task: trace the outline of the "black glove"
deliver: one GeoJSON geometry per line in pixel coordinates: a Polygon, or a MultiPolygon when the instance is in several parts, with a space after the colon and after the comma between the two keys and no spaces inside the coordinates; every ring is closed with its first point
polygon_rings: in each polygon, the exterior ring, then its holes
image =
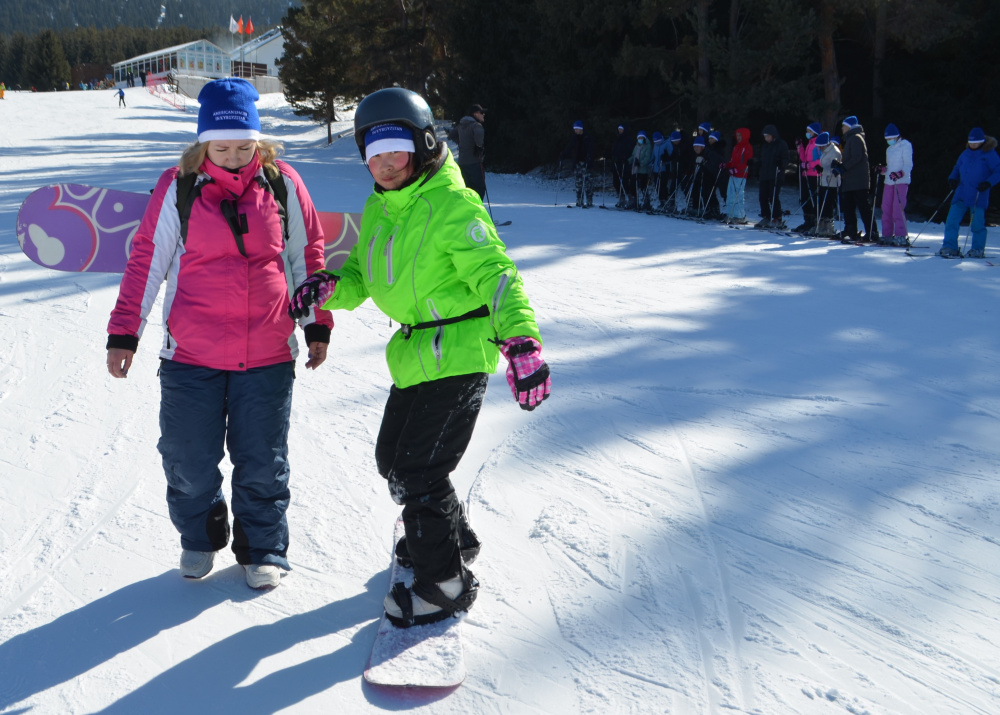
{"type": "Polygon", "coordinates": [[[961,182],[957,179],[949,179],[948,181],[950,189],[953,191],[957,190],[961,182]]]}
{"type": "Polygon", "coordinates": [[[818,165],[815,167],[815,171],[818,173],[822,173],[824,169],[823,169],[822,165],[818,165]]]}
{"type": "Polygon", "coordinates": [[[297,287],[293,295],[288,308],[288,314],[294,320],[308,316],[310,312],[310,305],[322,306],[334,292],[339,277],[327,270],[320,270],[313,274],[297,287]]]}
{"type": "Polygon", "coordinates": [[[842,169],[842,162],[839,160],[833,160],[831,163],[831,167],[835,169],[842,169]]]}
{"type": "Polygon", "coordinates": [[[977,188],[978,192],[982,193],[987,192],[993,187],[988,181],[983,181],[978,184],[977,188]]]}

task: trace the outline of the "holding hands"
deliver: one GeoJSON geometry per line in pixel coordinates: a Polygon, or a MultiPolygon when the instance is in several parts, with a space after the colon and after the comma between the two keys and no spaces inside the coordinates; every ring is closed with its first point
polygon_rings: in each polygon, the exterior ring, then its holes
{"type": "Polygon", "coordinates": [[[321,270],[313,274],[297,287],[291,299],[288,309],[288,314],[294,321],[310,315],[310,305],[321,306],[334,294],[338,277],[329,271],[321,270]]]}

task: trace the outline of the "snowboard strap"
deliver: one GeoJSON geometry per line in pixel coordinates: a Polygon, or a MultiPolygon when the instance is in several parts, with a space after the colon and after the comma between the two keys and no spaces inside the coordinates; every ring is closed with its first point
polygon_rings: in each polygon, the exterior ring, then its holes
{"type": "Polygon", "coordinates": [[[403,620],[409,623],[413,621],[413,611],[412,600],[409,590],[403,582],[396,582],[391,589],[391,595],[401,610],[403,620]]]}

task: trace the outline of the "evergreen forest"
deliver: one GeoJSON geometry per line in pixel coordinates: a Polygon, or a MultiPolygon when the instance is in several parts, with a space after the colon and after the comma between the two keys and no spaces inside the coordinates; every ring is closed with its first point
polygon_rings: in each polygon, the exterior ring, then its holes
{"type": "Polygon", "coordinates": [[[280,71],[288,100],[299,113],[327,124],[369,91],[395,84],[423,93],[441,119],[458,120],[473,102],[487,107],[485,164],[491,171],[528,171],[554,162],[570,137],[572,122],[582,119],[595,142],[597,160],[608,155],[619,123],[649,132],[691,131],[698,123],[709,121],[731,145],[734,128],[749,127],[758,145],[762,126],[773,122],[791,147],[811,121],[837,133],[842,117],[855,114],[865,127],[873,166],[884,161],[883,129],[892,121],[914,145],[913,202],[925,199],[932,208],[947,192],[947,177],[972,127],[981,126],[991,137],[1000,132],[1000,78],[989,63],[1000,28],[1000,4],[993,0],[558,0],[302,0],[298,2],[258,2],[251,8],[217,0],[196,4],[186,0],[80,0],[49,3],[27,0],[0,10],[0,78],[9,84],[50,85],[32,81],[54,65],[56,79],[84,63],[109,63],[200,37],[224,38],[229,15],[253,15],[258,30],[281,23],[286,44],[280,71]]]}

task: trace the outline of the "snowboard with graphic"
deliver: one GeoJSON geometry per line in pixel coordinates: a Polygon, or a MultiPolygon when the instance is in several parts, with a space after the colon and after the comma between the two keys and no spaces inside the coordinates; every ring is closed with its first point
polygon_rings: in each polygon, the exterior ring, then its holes
{"type": "MultiPolygon", "coordinates": [[[[42,187],[30,194],[20,207],[17,218],[16,231],[19,243],[26,256],[39,265],[59,271],[117,273],[124,272],[133,237],[137,231],[150,195],[75,184],[59,184],[42,187]]],[[[336,269],[343,265],[358,236],[361,213],[320,212],[319,216],[325,237],[326,268],[336,269]]]]}
{"type": "MultiPolygon", "coordinates": [[[[450,618],[434,623],[401,628],[394,626],[383,613],[369,662],[364,672],[364,678],[368,683],[387,687],[444,689],[457,687],[464,681],[466,674],[460,628],[462,618],[450,618]]],[[[412,583],[413,574],[411,569],[403,568],[397,563],[393,547],[390,587],[397,582],[412,583]]],[[[401,516],[395,523],[393,546],[405,535],[401,516]]]]}

